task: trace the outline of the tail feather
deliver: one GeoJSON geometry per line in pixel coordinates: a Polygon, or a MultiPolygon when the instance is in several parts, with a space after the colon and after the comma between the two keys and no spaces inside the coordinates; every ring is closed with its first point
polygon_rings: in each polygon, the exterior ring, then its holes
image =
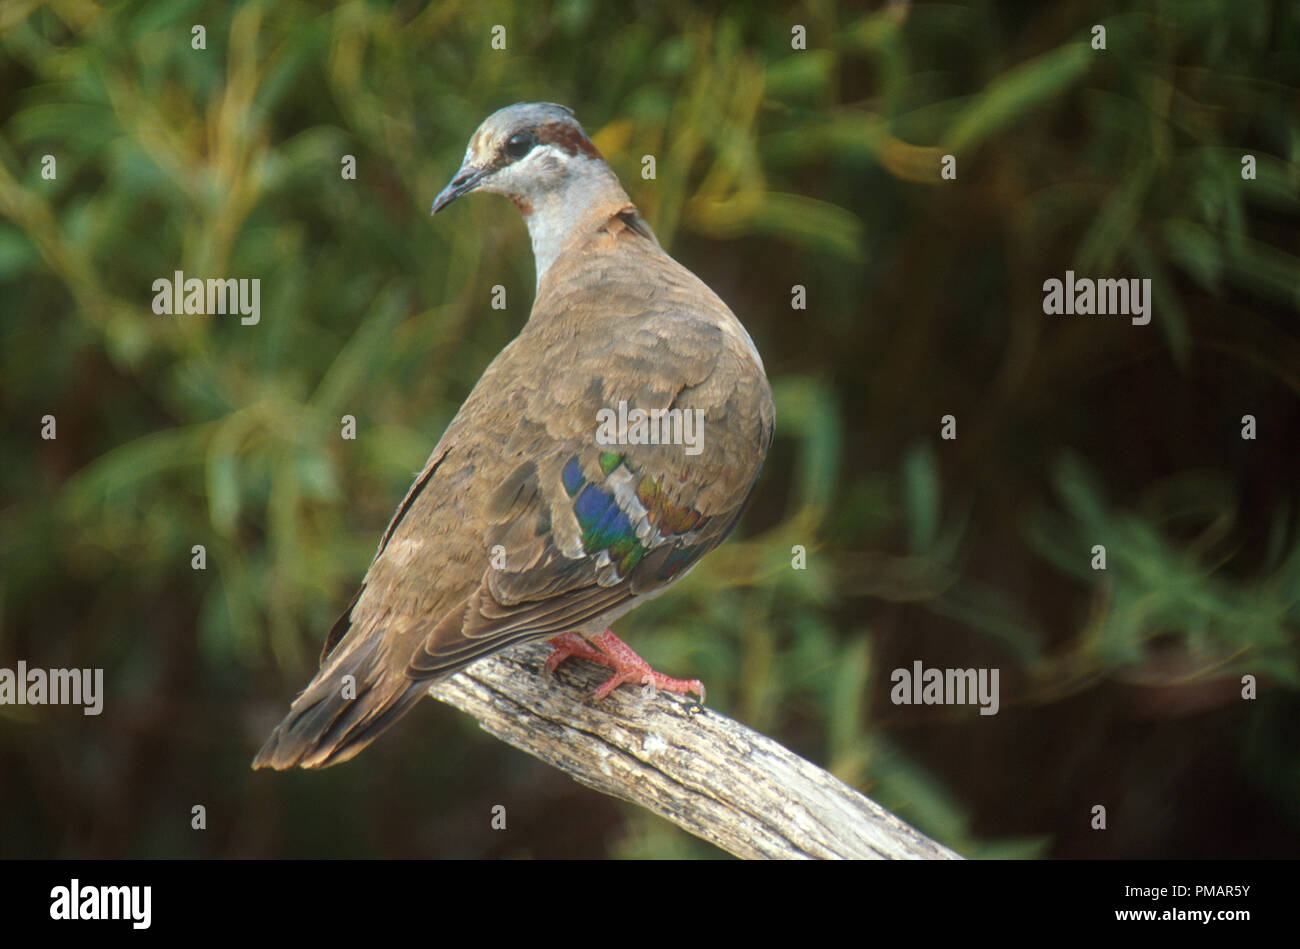
{"type": "Polygon", "coordinates": [[[432,680],[412,680],[401,671],[391,669],[377,659],[374,640],[357,644],[358,648],[333,656],[291,705],[290,711],[274,730],[253,761],[253,768],[289,769],[293,767],[320,768],[347,761],[357,754],[426,694],[432,680]],[[344,677],[353,676],[350,684],[344,677]]]}

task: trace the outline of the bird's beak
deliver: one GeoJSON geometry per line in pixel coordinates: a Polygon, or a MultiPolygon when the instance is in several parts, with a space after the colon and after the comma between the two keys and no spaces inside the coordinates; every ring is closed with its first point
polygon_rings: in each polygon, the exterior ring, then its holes
{"type": "Polygon", "coordinates": [[[467,164],[461,167],[453,179],[436,198],[432,205],[431,214],[435,214],[457,198],[475,189],[478,184],[488,173],[489,169],[475,167],[467,164]]]}

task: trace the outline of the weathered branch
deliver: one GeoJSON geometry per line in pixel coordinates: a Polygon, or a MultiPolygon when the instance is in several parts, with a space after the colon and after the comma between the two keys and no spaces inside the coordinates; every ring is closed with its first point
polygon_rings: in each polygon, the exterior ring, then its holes
{"type": "Polygon", "coordinates": [[[927,838],[838,779],[762,735],[717,712],[677,696],[623,686],[596,705],[585,701],[609,671],[581,660],[569,659],[550,681],[540,673],[550,647],[534,642],[487,658],[430,690],[432,696],[474,716],[489,733],[564,771],[584,785],[647,808],[736,856],[747,858],[869,858],[958,859],[958,854],[927,838]]]}

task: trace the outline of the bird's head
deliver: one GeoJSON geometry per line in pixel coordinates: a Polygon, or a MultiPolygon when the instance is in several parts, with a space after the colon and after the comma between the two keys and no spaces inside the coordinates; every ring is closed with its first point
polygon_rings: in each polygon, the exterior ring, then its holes
{"type": "Polygon", "coordinates": [[[546,197],[565,192],[575,180],[605,170],[603,159],[569,109],[553,103],[519,103],[499,110],[488,117],[471,137],[463,163],[451,181],[433,202],[431,213],[435,214],[462,195],[477,190],[507,195],[527,217],[546,197]]]}

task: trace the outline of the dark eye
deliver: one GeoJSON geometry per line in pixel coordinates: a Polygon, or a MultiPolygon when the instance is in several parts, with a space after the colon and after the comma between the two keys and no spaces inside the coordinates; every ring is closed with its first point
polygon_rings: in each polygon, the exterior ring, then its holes
{"type": "Polygon", "coordinates": [[[507,155],[514,159],[519,159],[525,156],[534,147],[535,139],[531,132],[520,132],[510,137],[507,141],[504,149],[507,155]]]}

